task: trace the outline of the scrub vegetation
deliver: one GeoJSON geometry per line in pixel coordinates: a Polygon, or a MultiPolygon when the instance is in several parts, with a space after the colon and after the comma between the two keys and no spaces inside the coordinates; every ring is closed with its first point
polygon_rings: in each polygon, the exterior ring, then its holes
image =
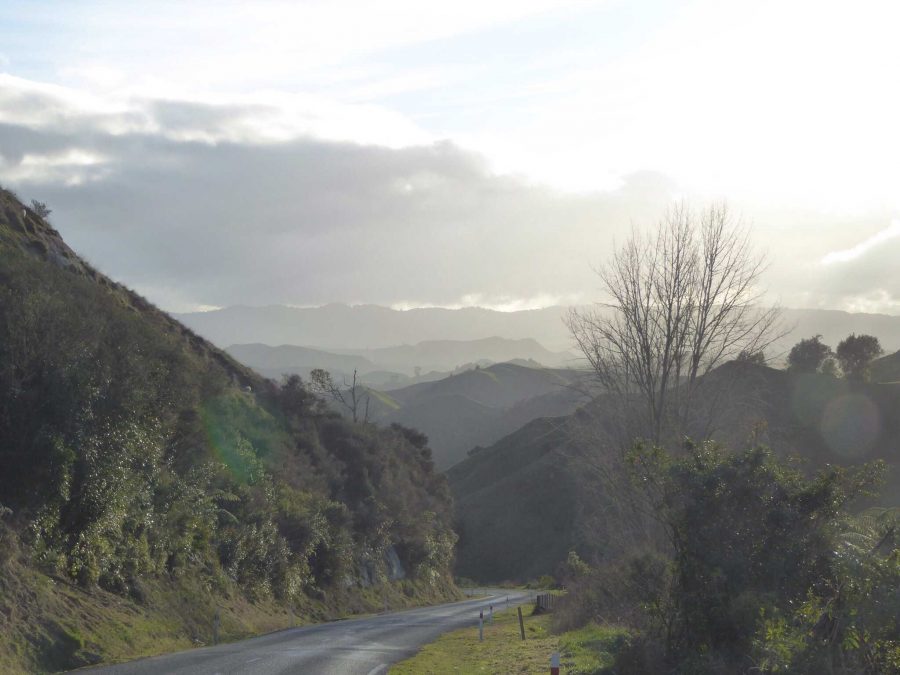
{"type": "Polygon", "coordinates": [[[5,191],[0,192],[0,545],[0,662],[5,670],[53,670],[210,641],[212,617],[220,610],[222,637],[235,637],[287,625],[290,607],[306,620],[383,606],[385,593],[398,605],[455,596],[450,569],[454,543],[449,492],[444,477],[434,471],[426,437],[410,429],[351,423],[332,411],[295,376],[277,384],[259,377],[125,288],[109,280],[76,256],[39,214],[5,191]]]}

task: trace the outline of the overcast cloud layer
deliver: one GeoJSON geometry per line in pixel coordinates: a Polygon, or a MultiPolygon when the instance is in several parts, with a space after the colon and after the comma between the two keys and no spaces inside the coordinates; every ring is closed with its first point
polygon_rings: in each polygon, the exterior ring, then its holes
{"type": "MultiPolygon", "coordinates": [[[[772,261],[766,280],[772,298],[788,305],[900,313],[900,228],[895,178],[899,180],[896,91],[879,77],[897,51],[896,42],[865,45],[839,58],[827,51],[843,15],[827,8],[812,16],[793,2],[778,14],[752,13],[741,2],[732,17],[705,3],[689,3],[677,15],[648,1],[640,18],[620,3],[600,3],[594,13],[534,1],[484,15],[463,2],[459,13],[429,17],[408,5],[409,23],[399,25],[355,7],[373,26],[362,41],[327,40],[328,29],[341,13],[313,3],[302,7],[308,40],[296,49],[283,28],[255,43],[246,36],[286,21],[245,17],[247,33],[233,33],[239,5],[225,7],[200,34],[186,34],[175,5],[163,4],[146,30],[110,9],[54,14],[14,3],[0,21],[50,30],[39,43],[18,31],[0,56],[0,84],[0,183],[54,208],[53,221],[70,243],[97,266],[172,311],[238,304],[365,302],[399,306],[476,304],[512,308],[588,302],[598,296],[592,270],[635,225],[652,225],[673,199],[728,197],[735,211],[754,224],[754,237],[772,261]],[[121,32],[95,42],[73,42],[80,16],[86,39],[121,25],[134,30],[138,47],[131,48],[121,32]],[[781,17],[769,35],[771,51],[748,54],[765,19],[781,17]],[[159,58],[142,62],[140,48],[159,37],[159,58]],[[810,30],[794,40],[795,56],[786,47],[791,21],[810,30]],[[235,50],[216,53],[216,35],[234,40],[235,50]],[[597,19],[597,37],[573,27],[597,19]],[[770,99],[735,98],[740,87],[770,99]],[[830,96],[846,84],[837,113],[830,96]],[[727,52],[728,36],[746,51],[727,52]],[[712,42],[695,45],[711,26],[712,42]],[[184,41],[209,52],[184,52],[184,41]],[[695,81],[677,79],[704,68],[695,81]],[[38,58],[22,58],[34,43],[38,58]]],[[[848,26],[866,19],[867,38],[879,37],[877,6],[865,2],[848,26]]]]}

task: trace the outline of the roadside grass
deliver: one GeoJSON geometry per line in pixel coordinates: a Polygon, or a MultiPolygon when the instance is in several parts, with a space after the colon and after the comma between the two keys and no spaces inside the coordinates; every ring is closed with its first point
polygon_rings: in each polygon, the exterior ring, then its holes
{"type": "Polygon", "coordinates": [[[478,640],[477,616],[473,620],[473,626],[446,633],[434,642],[427,645],[415,656],[392,666],[388,675],[438,675],[460,673],[485,673],[501,675],[544,674],[548,672],[551,654],[558,650],[561,654],[561,672],[573,675],[589,675],[605,673],[612,664],[615,651],[624,641],[627,632],[621,628],[592,624],[579,630],[557,635],[550,634],[550,614],[530,615],[531,609],[523,610],[526,639],[524,643],[520,638],[516,609],[495,612],[493,625],[485,622],[483,643],[478,640]]]}
{"type": "Polygon", "coordinates": [[[561,672],[586,675],[607,673],[614,663],[616,652],[627,643],[628,633],[626,629],[616,626],[603,626],[592,623],[584,627],[559,635],[559,648],[562,655],[561,672]]]}
{"type": "Polygon", "coordinates": [[[224,588],[212,589],[193,576],[177,579],[150,578],[141,583],[141,599],[113,594],[97,588],[84,589],[59,576],[50,576],[14,559],[0,565],[0,673],[48,673],[100,663],[112,663],[213,644],[213,626],[217,613],[220,619],[219,642],[229,642],[298,625],[382,611],[386,600],[391,610],[462,598],[450,583],[431,585],[421,581],[401,581],[385,586],[334,592],[319,601],[302,595],[295,604],[293,617],[287,606],[268,598],[249,599],[229,583],[224,588]]]}

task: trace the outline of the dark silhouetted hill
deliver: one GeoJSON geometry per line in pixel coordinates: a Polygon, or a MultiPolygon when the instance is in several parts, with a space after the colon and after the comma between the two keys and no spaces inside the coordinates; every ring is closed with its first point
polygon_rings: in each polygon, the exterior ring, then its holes
{"type": "Polygon", "coordinates": [[[428,436],[437,468],[446,468],[464,459],[469,451],[490,444],[535,418],[572,412],[585,399],[579,388],[574,387],[585,375],[580,371],[541,368],[510,363],[500,363],[484,368],[474,368],[434,382],[421,383],[387,392],[372,392],[371,419],[383,425],[398,423],[419,429],[428,436]]]}
{"type": "Polygon", "coordinates": [[[875,359],[870,368],[872,382],[883,383],[900,383],[900,351],[875,359]]]}
{"type": "MultiPolygon", "coordinates": [[[[587,559],[601,558],[614,550],[615,541],[605,528],[613,508],[589,468],[596,458],[616,450],[596,445],[591,428],[605,419],[602,398],[576,413],[562,417],[537,419],[450,468],[447,473],[455,500],[458,528],[457,574],[480,581],[525,580],[554,572],[569,550],[577,550],[587,559]]],[[[732,362],[710,374],[715,410],[718,421],[714,437],[732,448],[745,447],[753,436],[781,455],[796,457],[809,472],[831,465],[849,465],[881,459],[890,465],[881,503],[900,505],[900,385],[852,383],[820,374],[799,376],[762,366],[732,362]]]]}

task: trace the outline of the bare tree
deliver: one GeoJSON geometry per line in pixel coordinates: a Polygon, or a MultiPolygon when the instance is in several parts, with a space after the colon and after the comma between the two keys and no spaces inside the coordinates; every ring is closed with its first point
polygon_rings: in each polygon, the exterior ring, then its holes
{"type": "Polygon", "coordinates": [[[354,422],[359,422],[361,413],[363,423],[368,423],[370,397],[367,388],[359,382],[357,369],[353,370],[352,380],[348,383],[345,378],[342,386],[336,384],[329,372],[323,369],[313,369],[310,374],[310,388],[316,393],[330,398],[349,411],[354,422]]]}
{"type": "MultiPolygon", "coordinates": [[[[608,401],[617,404],[621,441],[627,443],[639,436],[658,444],[667,438],[681,438],[701,406],[708,408],[709,396],[700,407],[697,394],[711,370],[743,353],[761,352],[780,336],[777,326],[778,308],[763,308],[759,283],[766,261],[752,251],[748,229],[735,221],[725,205],[714,205],[697,214],[682,203],[669,210],[652,236],[635,232],[598,273],[610,301],[587,311],[571,310],[567,318],[568,327],[596,375],[608,401]]],[[[705,428],[711,428],[707,418],[705,428]]]]}

